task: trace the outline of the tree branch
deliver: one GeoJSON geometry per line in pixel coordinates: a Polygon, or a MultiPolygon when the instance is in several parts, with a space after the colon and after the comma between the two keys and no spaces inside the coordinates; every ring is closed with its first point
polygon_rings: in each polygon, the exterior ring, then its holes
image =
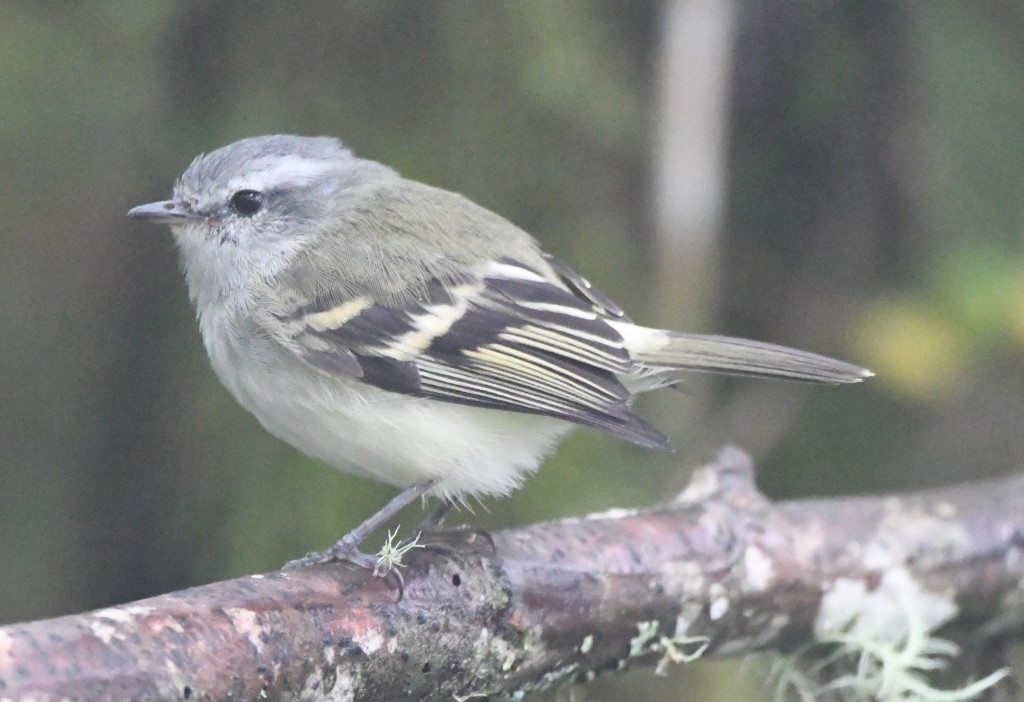
{"type": "Polygon", "coordinates": [[[729,656],[770,649],[784,650],[871,622],[888,627],[910,611],[928,631],[949,623],[971,627],[988,637],[1017,635],[1022,621],[1024,478],[1017,477],[911,495],[771,503],[755,490],[749,459],[736,449],[726,449],[670,504],[646,511],[622,510],[495,533],[492,543],[476,531],[445,532],[445,539],[409,553],[402,597],[393,578],[375,578],[353,566],[338,564],[240,578],[85,614],[0,628],[0,699],[123,699],[442,700],[524,693],[637,665],[652,665],[694,654],[729,656]]]}

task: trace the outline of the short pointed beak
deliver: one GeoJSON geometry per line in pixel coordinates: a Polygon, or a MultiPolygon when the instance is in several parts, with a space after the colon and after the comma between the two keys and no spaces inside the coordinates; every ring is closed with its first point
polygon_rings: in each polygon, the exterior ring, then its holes
{"type": "Polygon", "coordinates": [[[133,207],[127,214],[131,217],[159,223],[174,224],[189,220],[199,219],[198,217],[173,201],[160,201],[133,207]]]}

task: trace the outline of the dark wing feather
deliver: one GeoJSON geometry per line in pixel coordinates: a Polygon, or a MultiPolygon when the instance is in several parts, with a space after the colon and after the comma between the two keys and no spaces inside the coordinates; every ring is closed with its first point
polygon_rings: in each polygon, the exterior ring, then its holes
{"type": "Polygon", "coordinates": [[[565,288],[510,260],[493,265],[476,281],[450,285],[432,280],[413,301],[387,307],[366,298],[314,302],[280,318],[292,332],[289,340],[307,362],[328,373],[341,373],[386,390],[460,404],[545,415],[596,428],[641,445],[662,450],[669,448],[666,438],[629,411],[629,393],[617,377],[633,366],[620,334],[606,322],[606,316],[623,317],[622,312],[578,275],[568,280],[564,265],[555,268],[565,288]]]}
{"type": "Polygon", "coordinates": [[[572,268],[550,255],[544,254],[544,259],[567,287],[579,298],[586,300],[605,315],[623,321],[630,321],[625,313],[614,301],[601,291],[593,286],[586,278],[580,275],[572,268]]]}

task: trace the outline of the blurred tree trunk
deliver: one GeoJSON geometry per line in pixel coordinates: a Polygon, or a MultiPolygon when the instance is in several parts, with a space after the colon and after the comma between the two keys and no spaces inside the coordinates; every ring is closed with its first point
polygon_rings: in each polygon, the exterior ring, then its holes
{"type": "MultiPolygon", "coordinates": [[[[655,136],[652,161],[653,180],[654,260],[650,307],[643,320],[666,328],[707,332],[713,330],[719,309],[723,231],[727,199],[730,109],[737,10],[732,0],[669,0],[663,5],[659,52],[655,70],[655,136]]],[[[606,681],[608,699],[638,698],[664,702],[691,697],[710,701],[734,699],[744,693],[736,689],[738,678],[717,668],[672,669],[670,680],[635,674],[606,681]]],[[[674,457],[680,467],[694,464],[707,445],[700,438],[706,434],[710,379],[696,374],[686,380],[686,403],[666,392],[645,399],[678,453],[674,457]]],[[[675,472],[672,480],[684,480],[685,470],[675,472]]]]}
{"type": "MultiPolygon", "coordinates": [[[[865,291],[906,278],[911,270],[914,228],[910,198],[913,187],[916,116],[906,6],[871,0],[830,6],[795,3],[746,3],[740,9],[731,113],[732,146],[728,240],[722,264],[730,279],[723,292],[722,303],[729,333],[797,346],[829,355],[849,356],[848,330],[854,325],[865,291]]],[[[768,468],[765,475],[796,490],[804,490],[814,476],[781,474],[764,458],[784,441],[807,402],[817,396],[780,384],[742,383],[717,410],[714,420],[715,440],[737,435],[768,468]]],[[[821,476],[819,489],[836,490],[835,476],[821,476]]],[[[777,456],[780,468],[788,462],[777,456]]]]}
{"type": "MultiPolygon", "coordinates": [[[[729,0],[671,0],[664,5],[660,53],[656,69],[656,137],[653,161],[653,203],[655,227],[655,260],[650,321],[666,328],[709,331],[718,308],[720,247],[726,201],[729,105],[736,9],[729,0]]],[[[706,411],[707,381],[699,376],[687,381],[687,393],[693,396],[682,411],[672,397],[653,398],[664,421],[671,417],[675,425],[660,424],[678,448],[700,445],[691,438],[700,431],[706,411]]]]}
{"type": "Polygon", "coordinates": [[[733,3],[714,0],[671,0],[665,6],[660,57],[657,67],[656,119],[657,131],[653,164],[657,251],[656,272],[657,312],[662,323],[680,328],[702,328],[709,322],[715,310],[719,275],[717,269],[726,197],[729,111],[728,101],[732,72],[735,14],[733,3]]]}

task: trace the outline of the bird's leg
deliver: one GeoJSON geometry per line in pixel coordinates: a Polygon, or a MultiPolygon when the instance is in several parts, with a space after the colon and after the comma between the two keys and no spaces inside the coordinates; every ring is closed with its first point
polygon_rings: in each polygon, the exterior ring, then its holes
{"type": "Polygon", "coordinates": [[[395,517],[397,513],[436,484],[435,480],[427,480],[413,485],[403,490],[395,496],[377,512],[353,529],[324,552],[311,552],[299,559],[286,563],[283,569],[291,569],[335,561],[346,561],[373,571],[376,564],[376,558],[359,550],[359,545],[372,533],[395,517]]]}
{"type": "MultiPolygon", "coordinates": [[[[445,498],[440,506],[428,515],[421,523],[414,534],[417,544],[427,549],[443,553],[452,553],[461,549],[476,548],[481,539],[489,545],[492,553],[495,549],[493,539],[488,531],[482,528],[469,525],[460,525],[455,527],[445,528],[444,521],[456,507],[456,503],[452,499],[445,498]]],[[[405,544],[412,540],[406,539],[405,544]]]]}
{"type": "Polygon", "coordinates": [[[455,508],[455,503],[448,498],[444,498],[441,505],[427,515],[417,528],[417,532],[427,532],[437,530],[442,528],[445,520],[455,508]]]}

